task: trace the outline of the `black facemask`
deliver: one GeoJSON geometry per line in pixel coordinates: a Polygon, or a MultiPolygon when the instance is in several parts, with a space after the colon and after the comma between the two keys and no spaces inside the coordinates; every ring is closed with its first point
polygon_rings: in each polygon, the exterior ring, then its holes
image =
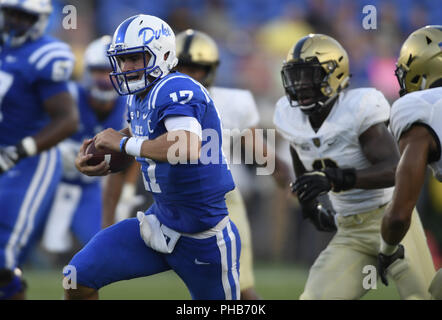
{"type": "Polygon", "coordinates": [[[307,107],[324,102],[328,98],[321,92],[321,88],[327,85],[326,79],[326,74],[320,63],[316,59],[308,62],[290,62],[284,65],[281,72],[283,84],[286,93],[291,101],[296,101],[298,106],[306,113],[310,113],[314,107],[310,108],[302,108],[303,106],[307,107]]]}
{"type": "Polygon", "coordinates": [[[400,87],[399,94],[401,98],[403,96],[408,93],[407,92],[405,85],[405,80],[407,72],[402,68],[403,67],[398,66],[395,71],[395,75],[397,78],[400,87]]]}
{"type": "Polygon", "coordinates": [[[18,9],[10,8],[2,8],[3,20],[3,32],[7,33],[12,36],[17,37],[23,36],[36,22],[38,20],[38,16],[33,14],[28,13],[18,9]]]}

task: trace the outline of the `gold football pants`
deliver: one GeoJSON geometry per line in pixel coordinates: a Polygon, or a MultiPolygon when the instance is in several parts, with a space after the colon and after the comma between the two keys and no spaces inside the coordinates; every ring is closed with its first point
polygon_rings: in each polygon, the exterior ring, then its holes
{"type": "Polygon", "coordinates": [[[252,249],[251,232],[246,210],[242,197],[237,188],[226,194],[226,203],[229,213],[230,218],[236,226],[239,232],[241,240],[240,270],[240,277],[239,279],[241,291],[254,286],[253,258],[252,249]]]}
{"type": "MultiPolygon", "coordinates": [[[[369,290],[364,288],[363,282],[367,274],[365,267],[370,265],[376,267],[380,243],[380,230],[382,219],[386,205],[378,209],[368,212],[345,217],[337,216],[338,231],[327,247],[319,256],[310,270],[307,282],[303,293],[299,299],[344,299],[348,300],[361,298],[369,290]]],[[[389,267],[388,272],[389,281],[393,280],[402,299],[431,299],[428,289],[435,274],[435,269],[418,212],[414,209],[410,227],[402,242],[405,249],[405,258],[397,260],[389,267]]],[[[384,285],[377,276],[376,289],[384,285]]]]}

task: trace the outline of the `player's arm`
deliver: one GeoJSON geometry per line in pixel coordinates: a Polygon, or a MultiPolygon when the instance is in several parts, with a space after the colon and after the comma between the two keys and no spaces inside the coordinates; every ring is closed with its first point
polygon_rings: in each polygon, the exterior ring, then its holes
{"type": "Polygon", "coordinates": [[[399,147],[402,155],[396,171],[396,184],[392,201],[388,206],[382,222],[382,237],[387,244],[391,246],[396,246],[404,237],[409,228],[413,209],[417,202],[422,187],[424,182],[429,155],[437,151],[437,146],[433,137],[426,127],[416,125],[402,135],[399,141],[399,147]]]}
{"type": "Polygon", "coordinates": [[[363,153],[371,164],[370,167],[356,171],[356,178],[354,188],[365,189],[374,189],[392,187],[395,183],[395,173],[398,161],[399,161],[399,152],[395,141],[384,123],[379,123],[372,126],[359,136],[359,140],[363,153]]]}
{"type": "Polygon", "coordinates": [[[0,173],[4,172],[10,169],[23,158],[35,155],[54,146],[71,135],[76,132],[78,124],[78,113],[75,101],[67,90],[65,83],[61,83],[45,81],[44,88],[42,90],[43,85],[40,85],[39,89],[46,92],[54,92],[54,94],[47,94],[47,98],[43,102],[44,111],[49,115],[50,121],[43,129],[33,136],[24,137],[17,145],[0,149],[0,173]]]}
{"type": "Polygon", "coordinates": [[[370,127],[359,136],[359,140],[363,153],[371,164],[368,168],[357,170],[354,168],[332,168],[328,167],[320,171],[316,171],[310,172],[298,178],[294,186],[299,198],[304,201],[308,201],[313,199],[332,190],[335,192],[346,191],[354,188],[367,189],[374,189],[390,187],[394,185],[395,170],[399,159],[399,153],[395,142],[384,123],[379,123],[370,127]]]}
{"type": "MultiPolygon", "coordinates": [[[[74,64],[74,59],[70,49],[60,49],[60,51],[51,51],[46,58],[52,58],[43,62],[42,58],[37,64],[33,64],[34,86],[42,102],[44,111],[47,113],[50,119],[49,123],[33,137],[35,141],[38,152],[51,148],[77,131],[79,121],[78,108],[73,96],[70,91],[68,82],[70,78],[74,64]]],[[[62,44],[58,43],[56,46],[61,48],[62,44]]]]}
{"type": "Polygon", "coordinates": [[[289,169],[285,163],[277,156],[273,147],[269,145],[267,141],[262,135],[257,133],[255,127],[251,127],[253,128],[249,128],[251,133],[252,139],[247,139],[247,137],[242,137],[241,142],[242,146],[247,152],[251,150],[254,163],[260,166],[274,166],[272,171],[272,175],[274,179],[278,186],[282,188],[286,188],[290,184],[289,173],[289,169]],[[258,154],[260,159],[256,159],[258,154]],[[274,161],[274,163],[268,163],[274,161]]]}
{"type": "Polygon", "coordinates": [[[140,155],[147,158],[158,161],[166,162],[172,159],[179,159],[179,163],[185,163],[191,161],[195,161],[200,158],[201,144],[201,140],[199,136],[193,132],[182,130],[175,131],[170,131],[160,136],[153,140],[145,140],[142,144],[140,155]]]}
{"type": "Polygon", "coordinates": [[[186,130],[172,130],[167,132],[152,140],[145,139],[144,137],[128,137],[119,132],[109,128],[95,135],[94,141],[96,148],[108,148],[115,151],[123,151],[133,156],[148,158],[157,161],[164,162],[173,161],[178,159],[180,163],[198,160],[200,156],[202,138],[196,133],[186,130]]]}
{"type": "Polygon", "coordinates": [[[382,221],[381,230],[381,241],[380,251],[378,255],[378,272],[383,283],[388,286],[387,271],[388,268],[395,260],[404,258],[404,248],[400,243],[409,229],[413,209],[415,206],[425,178],[426,168],[430,156],[437,151],[437,144],[428,129],[423,126],[418,125],[414,125],[402,135],[399,141],[400,151],[402,155],[396,173],[396,185],[392,201],[387,207],[382,221]]]}
{"type": "Polygon", "coordinates": [[[58,143],[76,132],[78,125],[78,112],[76,104],[71,95],[67,92],[62,92],[45,100],[43,104],[45,110],[50,118],[50,123],[34,136],[38,152],[51,148],[58,143]]]}

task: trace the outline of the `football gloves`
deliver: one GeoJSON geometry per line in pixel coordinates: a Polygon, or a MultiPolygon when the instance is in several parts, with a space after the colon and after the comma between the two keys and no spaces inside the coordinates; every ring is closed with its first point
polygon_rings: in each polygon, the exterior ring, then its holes
{"type": "MultiPolygon", "coordinates": [[[[305,201],[299,200],[300,204],[302,213],[302,217],[305,219],[309,219],[311,223],[315,226],[318,231],[333,232],[337,230],[334,218],[334,212],[325,208],[314,198],[313,200],[305,201]]],[[[290,184],[292,192],[295,192],[294,185],[296,184],[292,183],[290,184]]]]}
{"type": "Polygon", "coordinates": [[[325,168],[325,170],[308,172],[297,179],[292,189],[297,193],[298,197],[301,202],[308,202],[314,199],[318,196],[327,193],[331,190],[337,192],[348,190],[353,188],[356,182],[356,170],[353,168],[344,169],[338,168],[325,168]]]}
{"type": "Polygon", "coordinates": [[[388,267],[397,260],[400,259],[404,259],[404,249],[403,245],[399,244],[397,250],[391,255],[386,255],[382,253],[379,253],[378,256],[377,267],[378,265],[378,273],[380,276],[382,282],[383,282],[385,286],[388,286],[387,271],[388,267]]]}
{"type": "Polygon", "coordinates": [[[1,174],[9,170],[15,166],[18,162],[20,160],[23,158],[28,156],[23,145],[21,141],[20,143],[15,146],[12,146],[0,147],[0,174],[1,174]]]}

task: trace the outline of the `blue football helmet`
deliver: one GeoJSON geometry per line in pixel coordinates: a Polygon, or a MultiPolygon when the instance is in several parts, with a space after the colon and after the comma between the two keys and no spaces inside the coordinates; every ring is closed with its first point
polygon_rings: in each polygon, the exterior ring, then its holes
{"type": "Polygon", "coordinates": [[[115,100],[118,96],[117,92],[114,89],[109,78],[97,80],[93,77],[94,70],[101,70],[108,73],[112,70],[111,65],[107,56],[107,52],[113,39],[110,35],[105,35],[91,42],[86,48],[84,56],[84,83],[93,98],[102,101],[110,101],[115,100]]]}
{"type": "Polygon", "coordinates": [[[51,0],[0,0],[0,27],[2,40],[3,44],[13,47],[17,47],[29,40],[35,40],[42,36],[47,26],[49,16],[53,10],[51,0]]]}

